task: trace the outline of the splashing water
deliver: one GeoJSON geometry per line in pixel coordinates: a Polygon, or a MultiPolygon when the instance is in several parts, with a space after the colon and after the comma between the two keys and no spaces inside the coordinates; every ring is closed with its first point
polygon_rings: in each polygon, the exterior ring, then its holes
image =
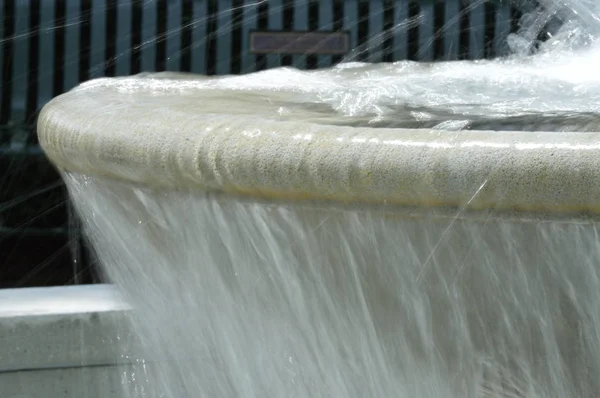
{"type": "Polygon", "coordinates": [[[524,222],[488,218],[476,219],[440,218],[433,214],[420,218],[401,218],[384,208],[370,210],[249,203],[230,198],[187,193],[159,193],[116,182],[67,174],[66,180],[85,220],[109,278],[126,289],[136,306],[139,331],[150,355],[161,360],[147,376],[153,396],[176,397],[501,397],[594,397],[600,389],[596,375],[600,368],[599,325],[600,294],[598,228],[594,223],[524,222]]]}
{"type": "MultiPolygon", "coordinates": [[[[130,397],[289,397],[574,398],[599,396],[600,388],[600,290],[598,225],[592,221],[546,221],[503,218],[493,213],[479,215],[433,212],[412,216],[387,207],[347,207],[327,205],[252,202],[213,193],[163,191],[67,172],[63,175],[108,278],[125,290],[136,310],[135,326],[147,349],[141,354],[153,364],[123,386],[130,397]]],[[[214,78],[173,79],[170,74],[93,81],[81,87],[85,90],[101,86],[133,101],[144,89],[155,93],[151,104],[160,112],[160,100],[202,101],[206,114],[225,115],[224,120],[236,119],[230,112],[335,125],[402,127],[434,127],[444,131],[468,128],[599,131],[600,103],[600,49],[595,39],[598,13],[594,1],[564,2],[545,0],[547,14],[531,13],[544,23],[528,23],[509,43],[517,55],[528,49],[539,27],[558,14],[567,22],[531,57],[516,56],[496,61],[421,64],[402,62],[387,65],[345,64],[329,70],[304,72],[283,68],[245,76],[214,78]]]]}

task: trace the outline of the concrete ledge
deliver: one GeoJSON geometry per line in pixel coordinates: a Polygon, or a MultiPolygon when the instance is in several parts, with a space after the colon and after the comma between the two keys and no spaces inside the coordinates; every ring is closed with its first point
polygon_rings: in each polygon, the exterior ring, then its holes
{"type": "Polygon", "coordinates": [[[70,368],[135,363],[135,341],[128,329],[129,322],[128,311],[129,307],[123,302],[115,288],[109,285],[92,285],[65,287],[13,289],[0,289],[0,373],[46,369],[70,368]]]}
{"type": "Polygon", "coordinates": [[[38,124],[40,143],[54,164],[63,170],[115,178],[156,188],[212,190],[257,198],[294,200],[307,199],[423,207],[457,207],[476,210],[487,209],[551,213],[600,213],[600,133],[590,133],[461,131],[457,132],[336,126],[325,121],[327,113],[320,109],[286,113],[277,109],[292,109],[304,100],[301,83],[285,81],[283,71],[270,71],[273,81],[269,85],[266,78],[250,80],[243,76],[212,78],[165,74],[94,80],[55,99],[42,109],[38,124]]]}

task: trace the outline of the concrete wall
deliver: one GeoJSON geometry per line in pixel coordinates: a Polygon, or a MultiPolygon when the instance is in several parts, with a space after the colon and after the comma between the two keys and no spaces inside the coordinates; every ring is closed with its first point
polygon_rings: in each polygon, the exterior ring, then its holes
{"type": "Polygon", "coordinates": [[[113,286],[107,285],[17,289],[0,290],[0,397],[5,398],[52,398],[56,397],[91,398],[108,398],[125,396],[126,387],[131,384],[131,377],[142,363],[134,353],[136,344],[128,330],[128,308],[113,286]]]}

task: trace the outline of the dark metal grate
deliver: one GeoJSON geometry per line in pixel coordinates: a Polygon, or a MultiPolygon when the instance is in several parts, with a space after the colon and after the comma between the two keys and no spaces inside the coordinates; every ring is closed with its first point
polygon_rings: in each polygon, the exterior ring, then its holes
{"type": "Polygon", "coordinates": [[[96,77],[126,75],[143,71],[181,71],[205,74],[225,74],[246,73],[262,69],[286,65],[302,68],[326,67],[343,60],[374,62],[408,59],[424,61],[487,58],[505,54],[504,43],[515,17],[515,9],[507,3],[476,2],[474,6],[459,0],[419,2],[404,0],[273,0],[264,3],[253,0],[127,0],[34,0],[30,1],[0,0],[2,27],[0,47],[0,59],[2,78],[0,124],[31,125],[38,110],[51,98],[72,88],[80,82],[96,77]],[[345,56],[276,54],[262,55],[249,53],[250,33],[256,29],[264,31],[344,31],[349,33],[351,52],[345,56]]]}

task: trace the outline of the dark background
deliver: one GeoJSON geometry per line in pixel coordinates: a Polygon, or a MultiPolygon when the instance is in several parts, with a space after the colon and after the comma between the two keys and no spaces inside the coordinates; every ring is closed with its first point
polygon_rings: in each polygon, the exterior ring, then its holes
{"type": "MultiPolygon", "coordinates": [[[[69,89],[64,85],[68,63],[77,62],[77,81],[85,81],[92,77],[90,71],[95,70],[105,76],[116,76],[116,63],[120,56],[115,48],[118,38],[116,27],[120,12],[119,1],[109,0],[101,15],[94,13],[94,0],[83,0],[78,4],[76,21],[70,20],[65,0],[30,0],[26,12],[17,10],[20,2],[16,0],[4,0],[0,27],[1,83],[0,120],[0,287],[44,286],[99,282],[98,273],[81,236],[77,220],[70,208],[64,187],[57,172],[47,161],[37,143],[35,129],[36,114],[46,101],[39,96],[42,79],[50,79],[53,97],[69,89]],[[103,64],[91,65],[92,26],[104,22],[103,64]],[[40,73],[46,42],[52,42],[53,59],[51,68],[40,73]],[[54,27],[41,29],[42,7],[51,6],[54,27]],[[73,21],[79,37],[78,48],[69,50],[66,46],[73,21]],[[18,95],[24,98],[22,111],[14,112],[13,98],[18,95]],[[26,51],[26,64],[16,66],[13,60],[22,55],[18,51],[26,51]],[[16,15],[26,19],[25,23],[16,19],[16,15]]],[[[198,4],[206,5],[207,17],[202,22],[205,40],[204,47],[206,63],[200,73],[215,74],[217,62],[216,42],[219,34],[217,17],[221,12],[217,0],[181,0],[182,13],[179,49],[176,54],[168,54],[164,38],[167,34],[168,0],[154,1],[157,8],[156,39],[152,44],[156,51],[154,70],[163,71],[169,57],[180,57],[179,71],[191,71],[191,57],[197,48],[192,41],[193,11],[198,4]]],[[[386,0],[382,19],[384,23],[380,60],[386,62],[396,61],[392,47],[395,38],[400,36],[407,44],[406,59],[418,59],[419,26],[415,25],[401,30],[393,29],[395,12],[400,2],[386,0]]],[[[366,0],[332,1],[334,21],[331,31],[342,31],[344,15],[344,4],[355,1],[359,17],[356,23],[358,50],[352,59],[358,61],[370,61],[369,44],[370,2],[366,0]]],[[[247,51],[242,44],[243,0],[236,0],[231,12],[231,52],[227,61],[226,73],[236,74],[265,69],[266,55],[255,55],[252,70],[242,70],[241,58],[247,51]]],[[[132,1],[129,41],[130,46],[128,74],[140,73],[141,69],[139,48],[143,31],[142,17],[143,1],[132,1]]],[[[295,2],[289,1],[280,10],[269,10],[269,1],[257,5],[256,30],[268,31],[269,16],[279,12],[285,28],[293,25],[295,2]]],[[[496,9],[507,2],[491,1],[483,3],[485,19],[483,30],[485,58],[499,57],[491,44],[494,38],[496,9]]],[[[431,60],[449,59],[442,51],[445,5],[442,0],[433,5],[433,22],[436,35],[432,44],[431,60]]],[[[465,59],[469,57],[469,9],[464,3],[455,22],[460,28],[456,58],[465,59]]],[[[280,64],[309,69],[316,68],[317,57],[310,54],[294,65],[290,54],[280,54],[280,64]]],[[[309,30],[319,29],[319,7],[321,0],[309,1],[309,30]]],[[[409,19],[418,17],[424,2],[411,1],[406,10],[409,19]]],[[[518,29],[519,12],[516,6],[510,6],[511,31],[518,29]]],[[[332,57],[332,63],[343,61],[345,56],[332,57]]]]}

